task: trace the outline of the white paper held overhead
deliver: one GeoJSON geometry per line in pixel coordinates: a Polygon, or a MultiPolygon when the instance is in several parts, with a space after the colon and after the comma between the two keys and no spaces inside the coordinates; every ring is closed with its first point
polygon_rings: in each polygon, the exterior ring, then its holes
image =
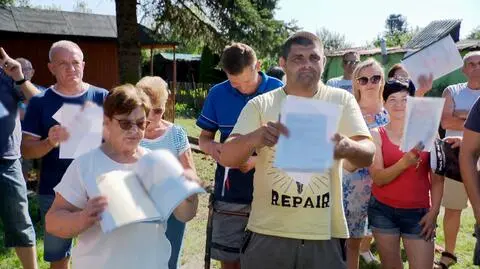
{"type": "Polygon", "coordinates": [[[418,78],[422,75],[426,75],[433,74],[433,79],[439,78],[463,66],[463,61],[459,52],[451,36],[450,35],[418,51],[411,54],[401,61],[402,62],[409,74],[416,88],[419,88],[418,78]]]}

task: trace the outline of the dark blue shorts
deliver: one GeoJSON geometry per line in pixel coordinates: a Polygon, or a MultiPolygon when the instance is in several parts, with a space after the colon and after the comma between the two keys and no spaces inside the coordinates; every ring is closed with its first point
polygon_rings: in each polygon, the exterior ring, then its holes
{"type": "Polygon", "coordinates": [[[23,177],[20,160],[12,160],[0,159],[0,220],[3,222],[4,228],[5,247],[28,247],[35,246],[35,232],[28,210],[28,204],[26,183],[23,177]]]}
{"type": "Polygon", "coordinates": [[[423,239],[421,236],[422,226],[419,224],[423,216],[427,214],[429,210],[428,208],[405,209],[395,208],[389,206],[380,202],[372,195],[369,202],[368,217],[369,225],[373,232],[383,233],[402,236],[413,239],[423,239]]]}

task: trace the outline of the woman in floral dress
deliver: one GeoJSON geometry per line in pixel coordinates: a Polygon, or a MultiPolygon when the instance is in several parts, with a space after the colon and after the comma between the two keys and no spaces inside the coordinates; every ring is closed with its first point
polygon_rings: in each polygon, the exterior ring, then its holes
{"type": "MultiPolygon", "coordinates": [[[[350,237],[346,243],[348,269],[358,269],[358,265],[360,252],[360,246],[364,237],[372,235],[369,231],[367,222],[368,202],[370,198],[372,181],[367,168],[357,169],[344,160],[343,182],[344,204],[345,213],[350,233],[350,237]]],[[[382,66],[375,59],[368,59],[357,66],[353,74],[353,93],[360,107],[365,120],[369,129],[375,128],[386,125],[389,121],[388,113],[384,110],[382,96],[384,84],[384,72],[382,66]]],[[[369,250],[366,254],[362,254],[368,263],[375,259],[369,250]]],[[[366,244],[369,245],[369,240],[366,244]]]]}

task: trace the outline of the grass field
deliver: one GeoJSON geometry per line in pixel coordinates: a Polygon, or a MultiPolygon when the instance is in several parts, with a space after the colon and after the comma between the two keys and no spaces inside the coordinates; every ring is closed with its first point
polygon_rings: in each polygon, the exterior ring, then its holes
{"type": "MultiPolygon", "coordinates": [[[[205,247],[205,234],[208,209],[207,210],[208,199],[208,195],[201,195],[199,209],[197,216],[187,224],[187,229],[184,244],[183,255],[181,259],[182,269],[199,269],[203,268],[204,253],[205,247]]],[[[472,255],[475,241],[472,236],[473,228],[475,221],[471,207],[463,212],[462,224],[457,243],[457,255],[459,259],[459,264],[450,267],[454,269],[478,268],[472,265],[472,255]]],[[[214,161],[209,157],[198,153],[194,153],[194,160],[199,175],[205,183],[211,184],[213,178],[215,167],[214,161]]],[[[21,268],[19,263],[13,250],[4,248],[4,237],[2,224],[0,222],[0,264],[0,269],[10,269],[21,268]]],[[[42,226],[39,220],[38,205],[34,197],[30,201],[30,212],[33,220],[36,222],[38,259],[41,269],[45,269],[49,266],[42,260],[43,251],[42,230],[42,226]]],[[[189,135],[199,134],[200,130],[196,130],[197,128],[193,119],[178,119],[177,123],[182,125],[189,133],[189,135]]],[[[439,226],[437,243],[443,245],[442,219],[443,211],[438,221],[439,226]]],[[[361,269],[374,269],[381,267],[378,265],[368,265],[362,264],[361,269]]],[[[216,262],[212,262],[211,268],[218,269],[220,265],[216,262]]],[[[406,264],[405,268],[409,268],[406,264]]]]}

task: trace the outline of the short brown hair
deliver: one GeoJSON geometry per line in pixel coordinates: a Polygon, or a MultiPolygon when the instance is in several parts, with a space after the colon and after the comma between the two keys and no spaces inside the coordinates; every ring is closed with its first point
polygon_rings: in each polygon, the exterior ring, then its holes
{"type": "Polygon", "coordinates": [[[282,58],[287,59],[291,49],[292,45],[296,45],[309,46],[315,44],[317,44],[320,48],[323,53],[324,47],[323,43],[319,37],[312,33],[305,31],[299,31],[301,32],[297,32],[288,38],[282,46],[282,50],[281,55],[282,58]]]}
{"type": "Polygon", "coordinates": [[[403,69],[405,70],[404,66],[402,64],[396,63],[398,64],[394,64],[390,69],[387,75],[388,78],[394,78],[395,76],[395,72],[396,74],[397,70],[403,69]]]}
{"type": "Polygon", "coordinates": [[[148,115],[151,108],[151,104],[149,99],[147,95],[140,89],[136,87],[131,84],[125,84],[116,87],[111,90],[105,100],[104,105],[104,115],[111,118],[115,115],[129,114],[138,107],[142,107],[147,115],[148,115]]]}
{"type": "Polygon", "coordinates": [[[168,89],[168,85],[161,77],[157,76],[146,76],[141,79],[137,82],[136,86],[144,91],[150,99],[152,106],[156,106],[164,104],[167,102],[169,93],[168,89]]]}
{"type": "Polygon", "coordinates": [[[347,56],[350,55],[352,55],[356,57],[360,58],[360,54],[356,51],[350,50],[351,51],[346,51],[342,56],[342,60],[345,61],[347,56]]]}
{"type": "Polygon", "coordinates": [[[220,65],[223,70],[227,73],[231,75],[237,75],[243,72],[246,67],[251,66],[257,61],[256,53],[251,47],[245,44],[241,43],[233,43],[232,45],[226,46],[222,54],[220,61],[220,65]]]}

